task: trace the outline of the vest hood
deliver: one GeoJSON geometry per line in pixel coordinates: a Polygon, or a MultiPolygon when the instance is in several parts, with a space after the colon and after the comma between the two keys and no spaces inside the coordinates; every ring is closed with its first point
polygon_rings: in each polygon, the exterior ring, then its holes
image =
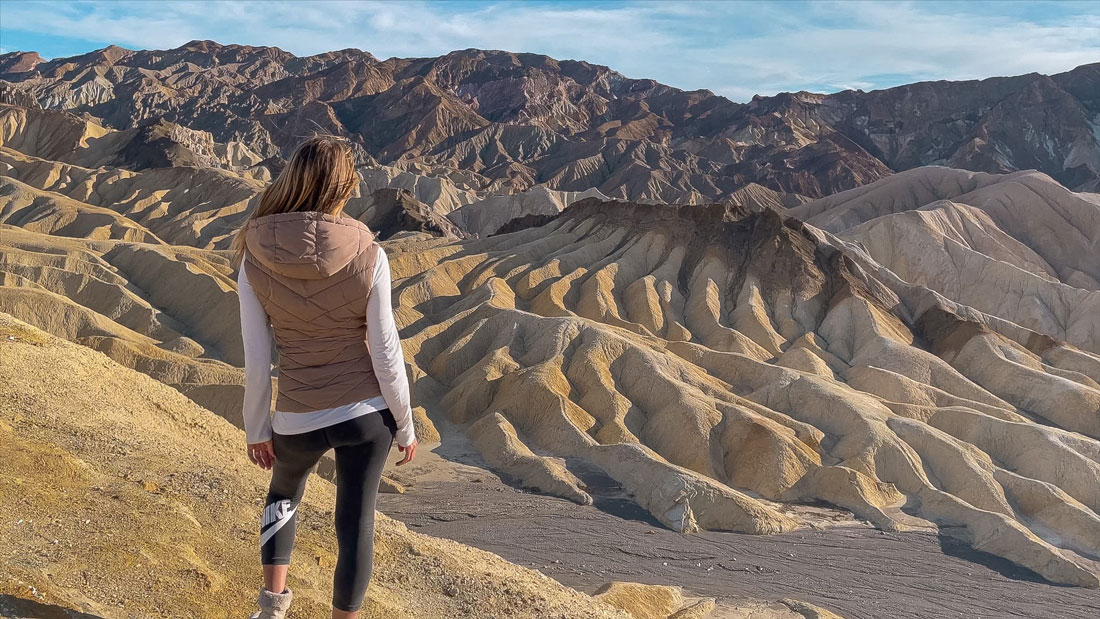
{"type": "Polygon", "coordinates": [[[248,256],[268,269],[285,277],[297,279],[321,279],[331,276],[345,267],[357,256],[368,249],[376,238],[365,224],[352,218],[335,216],[313,211],[271,214],[254,219],[247,224],[245,242],[248,256]]]}

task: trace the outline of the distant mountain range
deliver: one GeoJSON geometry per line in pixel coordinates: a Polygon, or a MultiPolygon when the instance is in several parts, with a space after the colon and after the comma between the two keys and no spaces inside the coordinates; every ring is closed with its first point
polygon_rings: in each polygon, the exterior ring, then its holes
{"type": "Polygon", "coordinates": [[[834,94],[784,93],[739,104],[705,90],[684,91],[645,79],[630,79],[604,66],[538,55],[469,49],[434,58],[384,60],[351,48],[301,58],[279,49],[193,41],[176,49],[134,51],[112,46],[83,55],[46,61],[34,51],[0,54],[0,102],[91,115],[96,123],[118,130],[140,129],[145,142],[162,146],[128,149],[124,166],[134,168],[197,164],[187,150],[186,130],[206,131],[223,152],[213,159],[242,161],[274,170],[302,136],[317,129],[348,136],[358,145],[363,164],[382,164],[398,172],[445,179],[459,190],[484,195],[525,191],[537,186],[574,193],[595,189],[609,198],[688,204],[736,200],[736,192],[755,185],[804,201],[869,183],[895,172],[932,164],[995,173],[1037,168],[1075,191],[1095,191],[1100,184],[1100,62],[1055,75],[1032,74],[961,82],[925,82],[871,92],[847,91],[834,94]]]}

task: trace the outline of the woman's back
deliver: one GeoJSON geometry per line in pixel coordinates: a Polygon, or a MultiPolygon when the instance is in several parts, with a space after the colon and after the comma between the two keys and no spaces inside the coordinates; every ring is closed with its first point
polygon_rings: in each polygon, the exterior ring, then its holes
{"type": "Polygon", "coordinates": [[[251,220],[245,230],[246,253],[242,268],[269,318],[279,355],[279,392],[275,410],[286,412],[306,412],[335,407],[380,395],[381,391],[371,365],[367,345],[366,307],[371,290],[379,247],[369,229],[359,221],[311,211],[269,215],[251,220]]]}

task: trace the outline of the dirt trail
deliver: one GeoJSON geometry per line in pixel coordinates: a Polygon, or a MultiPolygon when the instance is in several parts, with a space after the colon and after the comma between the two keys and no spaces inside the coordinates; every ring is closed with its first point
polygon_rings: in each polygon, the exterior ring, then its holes
{"type": "Polygon", "coordinates": [[[747,598],[777,599],[789,597],[812,602],[851,619],[924,618],[1092,618],[1100,616],[1099,591],[1047,584],[1030,572],[932,531],[887,533],[856,523],[839,523],[821,530],[804,530],[772,537],[719,532],[682,535],[660,527],[643,510],[607,491],[590,507],[514,489],[487,472],[451,463],[442,467],[428,450],[419,469],[389,471],[415,484],[406,495],[382,494],[379,509],[418,531],[483,548],[519,564],[535,568],[569,586],[588,592],[611,580],[680,585],[697,595],[715,596],[727,604],[747,598]]]}

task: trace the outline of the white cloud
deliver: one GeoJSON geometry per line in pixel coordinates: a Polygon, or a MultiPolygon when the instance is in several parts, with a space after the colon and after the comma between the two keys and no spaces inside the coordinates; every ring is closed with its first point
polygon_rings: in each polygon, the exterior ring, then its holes
{"type": "Polygon", "coordinates": [[[256,45],[274,45],[300,55],[356,46],[380,57],[432,56],[471,47],[544,53],[560,59],[581,59],[610,66],[631,77],[648,77],[686,89],[708,88],[737,100],[784,90],[872,88],[925,79],[967,79],[1032,72],[1054,73],[1100,59],[1100,9],[1038,21],[996,12],[997,4],[959,11],[958,6],[917,3],[840,2],[803,4],[722,2],[711,4],[642,3],[610,5],[497,3],[459,12],[466,5],[361,1],[284,3],[231,1],[191,3],[133,3],[93,2],[87,5],[23,3],[4,3],[4,22],[22,25],[18,29],[59,36],[107,41],[133,48],[164,49],[196,38],[256,45]]]}

